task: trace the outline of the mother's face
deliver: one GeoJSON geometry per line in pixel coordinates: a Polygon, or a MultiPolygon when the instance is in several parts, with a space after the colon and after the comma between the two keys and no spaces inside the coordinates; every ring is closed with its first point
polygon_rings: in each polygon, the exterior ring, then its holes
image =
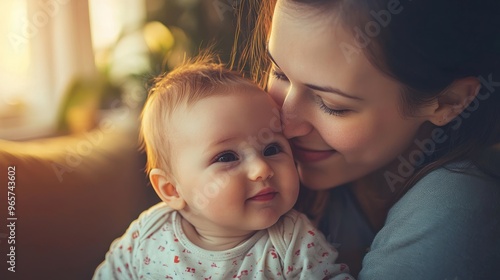
{"type": "Polygon", "coordinates": [[[301,180],[307,186],[313,189],[325,189],[359,179],[385,166],[394,160],[410,146],[421,124],[425,121],[424,117],[404,118],[400,112],[400,88],[398,83],[383,74],[373,66],[363,54],[363,49],[358,48],[352,35],[333,15],[329,18],[300,8],[296,11],[283,1],[279,0],[275,9],[268,48],[273,64],[272,72],[269,79],[269,92],[276,102],[282,105],[285,134],[291,141],[301,180]]]}

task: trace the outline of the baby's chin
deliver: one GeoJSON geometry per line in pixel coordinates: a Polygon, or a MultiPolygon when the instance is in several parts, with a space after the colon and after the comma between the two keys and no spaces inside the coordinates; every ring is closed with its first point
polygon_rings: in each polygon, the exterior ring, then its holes
{"type": "Polygon", "coordinates": [[[256,230],[264,230],[271,227],[277,223],[287,212],[291,210],[291,207],[290,210],[283,211],[285,210],[275,212],[271,214],[272,213],[266,214],[268,215],[263,214],[265,218],[266,219],[263,219],[255,229],[256,230]]]}

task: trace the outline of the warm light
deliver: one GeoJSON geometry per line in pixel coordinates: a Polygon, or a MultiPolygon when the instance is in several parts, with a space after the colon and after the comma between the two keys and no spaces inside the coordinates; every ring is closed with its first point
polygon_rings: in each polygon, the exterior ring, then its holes
{"type": "Polygon", "coordinates": [[[115,44],[118,39],[123,28],[123,24],[119,17],[119,6],[114,3],[116,1],[89,0],[91,30],[93,47],[98,50],[107,48],[115,44]]]}
{"type": "Polygon", "coordinates": [[[29,40],[32,35],[28,29],[29,23],[27,17],[27,9],[25,0],[5,0],[0,2],[0,34],[3,34],[0,37],[0,103],[5,103],[15,95],[18,97],[26,92],[26,88],[30,61],[30,47],[29,40]]]}
{"type": "Polygon", "coordinates": [[[151,52],[158,53],[163,53],[168,50],[172,48],[175,42],[174,37],[168,28],[164,25],[157,21],[153,21],[155,22],[150,22],[146,24],[143,30],[144,38],[148,47],[151,52]]]}

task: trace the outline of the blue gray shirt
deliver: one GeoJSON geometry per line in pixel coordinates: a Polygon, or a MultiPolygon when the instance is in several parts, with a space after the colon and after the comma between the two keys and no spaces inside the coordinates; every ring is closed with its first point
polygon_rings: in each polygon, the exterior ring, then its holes
{"type": "Polygon", "coordinates": [[[474,279],[500,279],[500,183],[482,174],[476,169],[465,163],[459,163],[433,171],[420,180],[389,210],[385,224],[379,232],[375,232],[370,226],[357,205],[354,197],[346,186],[333,189],[332,201],[329,205],[328,214],[319,226],[325,232],[329,241],[338,247],[340,251],[362,250],[366,252],[358,279],[430,279],[451,280],[474,279]],[[455,172],[458,168],[462,172],[455,172]]]}

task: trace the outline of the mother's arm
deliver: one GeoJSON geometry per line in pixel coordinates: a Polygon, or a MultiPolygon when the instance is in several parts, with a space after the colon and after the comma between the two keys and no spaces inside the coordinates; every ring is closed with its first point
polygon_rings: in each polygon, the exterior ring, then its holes
{"type": "Polygon", "coordinates": [[[420,181],[399,201],[389,211],[385,225],[376,236],[369,251],[364,258],[359,279],[491,279],[500,276],[500,184],[482,177],[440,169],[429,174],[420,181]]]}

